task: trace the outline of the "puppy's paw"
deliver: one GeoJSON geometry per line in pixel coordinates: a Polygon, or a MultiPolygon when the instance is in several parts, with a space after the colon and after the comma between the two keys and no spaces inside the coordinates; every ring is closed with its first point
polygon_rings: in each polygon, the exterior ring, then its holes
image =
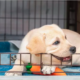
{"type": "Polygon", "coordinates": [[[50,74],[54,72],[55,72],[55,68],[57,67],[54,66],[43,66],[42,70],[43,74],[50,74]]]}
{"type": "Polygon", "coordinates": [[[21,76],[23,74],[19,72],[19,73],[15,71],[12,69],[8,71],[5,73],[5,76],[21,76]],[[10,71],[11,71],[11,72],[10,73],[10,71]],[[13,72],[12,73],[12,71],[13,71],[13,72]]]}

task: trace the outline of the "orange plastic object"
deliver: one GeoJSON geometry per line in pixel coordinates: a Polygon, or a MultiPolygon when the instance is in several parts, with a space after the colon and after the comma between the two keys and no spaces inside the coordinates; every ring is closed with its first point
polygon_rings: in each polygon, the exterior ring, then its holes
{"type": "MultiPolygon", "coordinates": [[[[66,73],[62,69],[58,68],[57,66],[55,70],[55,72],[59,72],[59,73],[53,73],[49,75],[56,75],[56,76],[66,76],[66,73]],[[60,73],[61,72],[61,73],[60,73]]],[[[32,66],[32,67],[30,70],[33,72],[33,74],[37,74],[37,75],[45,75],[44,74],[40,72],[40,66],[32,66]],[[39,71],[40,73],[38,73],[39,71]]]]}

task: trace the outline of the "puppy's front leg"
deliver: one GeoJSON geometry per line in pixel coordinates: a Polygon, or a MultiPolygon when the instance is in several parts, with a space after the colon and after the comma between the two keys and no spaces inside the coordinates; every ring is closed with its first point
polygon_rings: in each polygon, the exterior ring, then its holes
{"type": "Polygon", "coordinates": [[[15,62],[15,64],[19,64],[19,65],[15,65],[13,67],[11,70],[8,70],[11,71],[11,72],[8,72],[8,71],[5,73],[6,76],[19,76],[22,75],[22,72],[25,70],[24,63],[21,61],[21,64],[24,64],[20,66],[20,60],[17,59],[15,62]],[[18,72],[18,71],[21,71],[21,72],[18,72]],[[12,72],[13,71],[13,72],[12,72]]]}
{"type": "Polygon", "coordinates": [[[54,72],[55,72],[55,70],[56,66],[43,66],[42,70],[43,74],[50,74],[54,72]]]}

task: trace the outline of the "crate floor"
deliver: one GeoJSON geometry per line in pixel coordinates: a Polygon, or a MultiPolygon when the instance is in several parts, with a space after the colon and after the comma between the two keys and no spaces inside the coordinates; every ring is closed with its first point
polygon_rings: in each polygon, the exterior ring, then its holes
{"type": "MultiPolygon", "coordinates": [[[[5,71],[5,72],[1,72],[0,72],[0,76],[4,76],[5,74],[6,70],[7,71],[11,69],[12,69],[13,66],[0,65],[0,71],[4,71],[5,71]]],[[[33,74],[24,73],[21,75],[25,76],[26,75],[27,76],[32,76],[32,75],[36,76],[33,74]]]]}

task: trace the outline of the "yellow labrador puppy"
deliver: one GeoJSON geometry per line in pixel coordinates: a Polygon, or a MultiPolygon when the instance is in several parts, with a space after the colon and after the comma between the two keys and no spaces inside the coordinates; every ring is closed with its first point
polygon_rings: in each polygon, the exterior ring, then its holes
{"type": "MultiPolygon", "coordinates": [[[[31,30],[23,39],[22,42],[19,52],[20,53],[25,53],[24,54],[21,55],[21,57],[20,56],[20,54],[17,55],[17,61],[16,59],[15,64],[20,64],[20,58],[21,58],[21,64],[25,65],[30,62],[30,56],[29,54],[25,54],[27,53],[31,53],[32,55],[32,63],[40,64],[40,55],[41,53],[45,53],[43,56],[42,54],[42,61],[43,65],[42,69],[41,69],[44,74],[50,74],[54,72],[56,67],[57,66],[45,66],[44,64],[50,65],[51,64],[50,60],[51,62],[51,56],[49,54],[53,54],[54,55],[60,57],[62,57],[62,61],[67,61],[71,59],[71,55],[75,53],[76,51],[76,47],[75,47],[69,43],[67,39],[66,40],[66,36],[62,30],[63,29],[61,29],[57,26],[59,25],[53,24],[49,25],[45,25],[39,28],[31,30]],[[48,53],[48,55],[46,54],[47,53],[48,53]]],[[[14,66],[10,71],[25,71],[25,66],[15,65],[14,66]]],[[[8,76],[18,76],[23,74],[21,72],[17,73],[18,72],[12,73],[10,73],[6,72],[5,75],[8,76]]],[[[54,57],[52,57],[52,64],[61,64],[61,61],[54,57]]],[[[67,65],[69,63],[67,62],[63,63],[67,65]]]]}

